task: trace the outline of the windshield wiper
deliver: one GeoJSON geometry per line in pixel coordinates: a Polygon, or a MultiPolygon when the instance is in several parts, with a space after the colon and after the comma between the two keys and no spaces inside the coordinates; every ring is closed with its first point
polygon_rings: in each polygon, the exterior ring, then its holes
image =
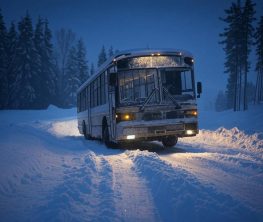
{"type": "Polygon", "coordinates": [[[177,109],[180,109],[181,107],[176,100],[168,91],[165,87],[162,87],[164,92],[165,93],[166,93],[169,99],[173,102],[177,109]]]}
{"type": "Polygon", "coordinates": [[[154,88],[143,104],[141,106],[139,110],[142,111],[144,110],[145,106],[146,105],[147,105],[157,90],[158,91],[160,90],[158,88],[154,88]]]}

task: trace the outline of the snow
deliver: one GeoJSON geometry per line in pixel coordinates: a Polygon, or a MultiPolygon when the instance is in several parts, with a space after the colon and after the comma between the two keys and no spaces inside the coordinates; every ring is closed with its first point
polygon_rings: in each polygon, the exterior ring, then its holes
{"type": "Polygon", "coordinates": [[[236,127],[241,130],[245,131],[250,134],[252,133],[259,132],[263,132],[263,104],[259,104],[261,105],[251,105],[249,106],[249,110],[241,112],[234,112],[231,110],[229,110],[221,112],[207,111],[201,110],[199,111],[200,115],[200,128],[203,129],[208,129],[215,130],[221,127],[223,127],[227,129],[230,129],[236,127]]]}
{"type": "Polygon", "coordinates": [[[251,106],[249,111],[237,113],[229,111],[218,113],[200,110],[200,133],[197,137],[181,138],[175,147],[164,150],[159,142],[134,144],[117,149],[108,149],[99,141],[87,141],[78,133],[76,117],[76,109],[63,110],[53,106],[41,111],[25,110],[0,111],[0,172],[0,221],[180,221],[263,221],[263,123],[263,105],[259,106],[251,106]]]}

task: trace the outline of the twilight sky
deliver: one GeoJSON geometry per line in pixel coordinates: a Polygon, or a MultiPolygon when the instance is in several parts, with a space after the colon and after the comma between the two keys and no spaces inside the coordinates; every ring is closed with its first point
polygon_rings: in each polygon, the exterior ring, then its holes
{"type": "MultiPolygon", "coordinates": [[[[27,10],[35,22],[38,16],[45,17],[49,19],[51,29],[54,31],[62,27],[71,29],[77,33],[78,37],[82,37],[86,44],[88,60],[92,62],[96,65],[98,54],[103,44],[108,49],[111,45],[116,49],[120,49],[143,48],[147,47],[154,48],[169,48],[184,49],[192,52],[195,57],[195,62],[196,80],[203,82],[204,92],[200,101],[203,106],[208,106],[208,103],[213,101],[218,90],[224,89],[227,76],[223,73],[224,69],[224,53],[221,45],[218,44],[219,40],[219,33],[223,31],[224,25],[218,18],[224,15],[224,9],[228,8],[232,1],[228,0],[107,0],[16,0],[1,0],[0,7],[4,16],[5,22],[9,25],[11,21],[18,22],[22,16],[24,16],[27,10]]],[[[257,4],[257,17],[263,14],[263,1],[257,0],[253,1],[257,4]]],[[[253,79],[255,71],[251,71],[250,78],[253,79]]]]}

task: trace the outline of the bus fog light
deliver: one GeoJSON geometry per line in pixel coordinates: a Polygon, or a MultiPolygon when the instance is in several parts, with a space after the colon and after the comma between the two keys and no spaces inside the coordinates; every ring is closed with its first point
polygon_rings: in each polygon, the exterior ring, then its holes
{"type": "Polygon", "coordinates": [[[135,135],[127,135],[127,139],[130,140],[135,139],[135,135]]]}
{"type": "Polygon", "coordinates": [[[194,131],[192,130],[186,130],[186,134],[189,135],[193,135],[194,133],[194,131]]]}

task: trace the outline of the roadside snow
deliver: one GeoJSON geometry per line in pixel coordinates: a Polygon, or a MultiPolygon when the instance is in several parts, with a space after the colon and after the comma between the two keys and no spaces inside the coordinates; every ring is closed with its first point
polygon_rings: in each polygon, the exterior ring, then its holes
{"type": "Polygon", "coordinates": [[[217,147],[238,148],[250,150],[251,152],[255,152],[255,155],[260,155],[261,160],[263,157],[263,132],[257,133],[251,134],[253,135],[248,135],[241,131],[237,128],[236,127],[228,130],[222,127],[220,127],[220,128],[214,131],[208,130],[200,130],[199,134],[198,135],[194,137],[190,137],[181,139],[185,144],[195,144],[195,146],[199,146],[200,147],[206,145],[212,146],[213,147],[217,147]]]}
{"type": "MultiPolygon", "coordinates": [[[[262,114],[257,106],[248,111],[249,121],[243,119],[237,124],[238,118],[228,111],[224,113],[201,113],[200,120],[202,130],[197,137],[180,139],[176,147],[164,151],[159,142],[134,144],[130,145],[128,151],[125,147],[116,150],[108,149],[99,141],[87,141],[79,133],[77,128],[76,109],[63,110],[52,106],[48,110],[40,111],[0,111],[0,213],[0,221],[180,221],[262,221],[263,215],[263,161],[262,114]]],[[[237,116],[244,118],[244,113],[237,116]]]]}
{"type": "Polygon", "coordinates": [[[51,134],[56,135],[58,137],[76,136],[81,136],[81,135],[78,130],[77,126],[77,122],[76,119],[72,119],[74,120],[62,121],[56,121],[52,123],[51,122],[51,126],[48,130],[51,134]]]}

